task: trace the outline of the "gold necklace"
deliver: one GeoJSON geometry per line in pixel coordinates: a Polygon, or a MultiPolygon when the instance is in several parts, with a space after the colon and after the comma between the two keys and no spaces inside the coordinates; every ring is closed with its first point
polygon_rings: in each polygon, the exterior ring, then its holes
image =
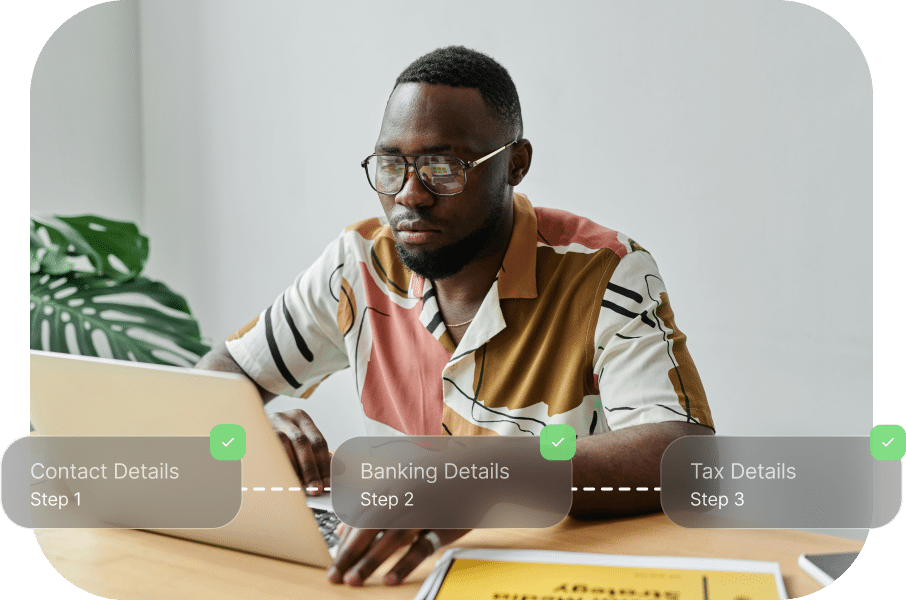
{"type": "Polygon", "coordinates": [[[471,319],[465,322],[458,324],[447,324],[446,327],[449,328],[456,327],[460,327],[466,325],[470,323],[474,320],[474,315],[471,319]]]}

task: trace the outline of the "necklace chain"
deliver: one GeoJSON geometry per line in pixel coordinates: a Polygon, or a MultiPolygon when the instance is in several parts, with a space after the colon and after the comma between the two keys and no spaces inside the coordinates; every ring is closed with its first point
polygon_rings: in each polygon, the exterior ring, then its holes
{"type": "Polygon", "coordinates": [[[456,327],[460,327],[466,325],[470,323],[474,320],[474,317],[466,321],[459,324],[448,324],[445,326],[449,328],[456,327]]]}

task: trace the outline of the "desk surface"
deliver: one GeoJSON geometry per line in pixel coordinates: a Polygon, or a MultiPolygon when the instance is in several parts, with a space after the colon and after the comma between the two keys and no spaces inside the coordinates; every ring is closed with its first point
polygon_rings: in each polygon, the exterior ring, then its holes
{"type": "MultiPolygon", "coordinates": [[[[391,588],[380,585],[383,568],[360,589],[327,583],[324,570],[146,532],[130,530],[81,530],[47,529],[35,531],[38,541],[52,565],[72,583],[95,594],[109,598],[242,599],[292,598],[353,599],[412,599],[442,551],[422,564],[401,586],[391,588]]],[[[860,551],[863,542],[792,530],[696,530],[679,528],[661,513],[602,521],[579,521],[568,518],[553,528],[473,531],[455,543],[463,547],[482,547],[544,549],[631,555],[658,555],[729,558],[779,562],[789,597],[806,596],[822,587],[796,564],[799,554],[860,551]]]]}

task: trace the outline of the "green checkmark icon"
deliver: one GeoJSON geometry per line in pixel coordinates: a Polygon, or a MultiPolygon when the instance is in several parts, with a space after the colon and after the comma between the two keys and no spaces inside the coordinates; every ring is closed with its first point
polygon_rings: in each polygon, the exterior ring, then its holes
{"type": "Polygon", "coordinates": [[[870,437],[870,452],[875,459],[885,461],[902,459],[906,453],[906,431],[902,426],[896,425],[877,425],[871,430],[870,437]]]}
{"type": "Polygon", "coordinates": [[[573,428],[566,424],[554,424],[543,427],[540,434],[540,449],[542,457],[548,460],[557,461],[571,460],[576,453],[576,434],[573,428]]]}
{"type": "Polygon", "coordinates": [[[210,451],[213,458],[219,460],[239,460],[246,454],[246,434],[243,428],[239,425],[227,424],[221,424],[216,426],[211,430],[210,437],[210,451]]]}

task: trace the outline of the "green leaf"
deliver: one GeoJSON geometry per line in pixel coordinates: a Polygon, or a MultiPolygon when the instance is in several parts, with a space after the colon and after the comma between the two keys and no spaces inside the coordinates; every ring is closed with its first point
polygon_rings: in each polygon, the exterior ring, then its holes
{"type": "Polygon", "coordinates": [[[139,277],[127,282],[120,282],[108,277],[71,272],[61,275],[39,273],[31,275],[31,349],[191,367],[210,348],[200,341],[199,326],[192,316],[185,299],[162,283],[139,277]]]}
{"type": "Polygon", "coordinates": [[[109,277],[117,281],[125,281],[136,277],[142,270],[148,258],[149,250],[148,238],[141,234],[134,223],[111,220],[92,215],[65,217],[47,217],[31,215],[31,273],[43,272],[53,274],[63,274],[75,271],[109,277]]]}

